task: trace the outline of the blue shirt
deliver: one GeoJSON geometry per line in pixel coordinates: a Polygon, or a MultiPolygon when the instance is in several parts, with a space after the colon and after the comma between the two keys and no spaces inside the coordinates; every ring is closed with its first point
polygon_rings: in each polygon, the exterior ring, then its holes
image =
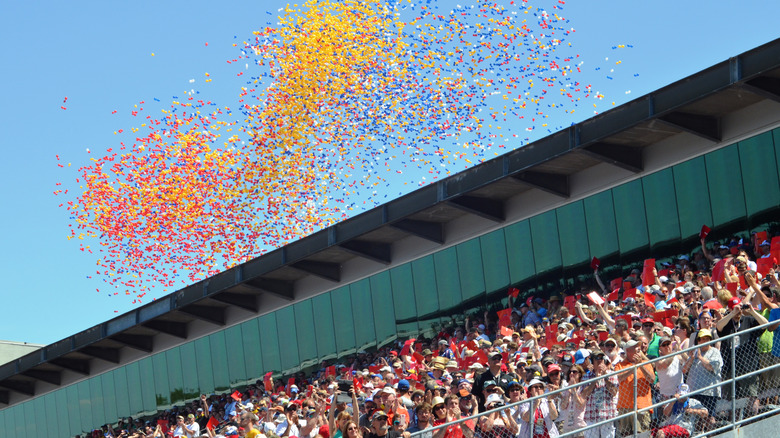
{"type": "MultiPolygon", "coordinates": [[[[775,330],[773,338],[772,353],[775,357],[780,357],[780,326],[775,330]]],[[[771,309],[768,320],[769,322],[780,320],[780,308],[775,309],[771,309]]]]}

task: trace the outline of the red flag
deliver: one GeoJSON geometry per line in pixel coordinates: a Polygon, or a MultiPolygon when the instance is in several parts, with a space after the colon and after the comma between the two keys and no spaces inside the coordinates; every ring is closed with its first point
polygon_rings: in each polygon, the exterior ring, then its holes
{"type": "Polygon", "coordinates": [[[159,419],[157,421],[157,425],[159,425],[164,435],[167,436],[169,430],[168,426],[168,422],[167,420],[159,419]]]}
{"type": "Polygon", "coordinates": [[[590,265],[592,270],[596,270],[598,269],[600,265],[600,261],[597,257],[593,257],[590,265]]]}
{"type": "Polygon", "coordinates": [[[587,296],[592,303],[596,304],[603,305],[605,302],[603,298],[598,294],[594,291],[588,293],[587,296]]]}
{"type": "Polygon", "coordinates": [[[620,289],[622,285],[623,287],[624,282],[622,277],[620,277],[610,281],[610,288],[614,290],[615,289],[620,289]]]}
{"type": "Polygon", "coordinates": [[[208,423],[206,424],[206,428],[212,430],[217,426],[219,425],[219,421],[213,416],[210,416],[208,423]]]}
{"type": "Polygon", "coordinates": [[[418,364],[422,364],[424,361],[424,357],[421,353],[415,352],[412,355],[414,359],[418,364]]]}
{"type": "Polygon", "coordinates": [[[519,289],[513,287],[508,290],[508,296],[510,296],[514,298],[517,298],[519,294],[519,289]]]}
{"type": "Polygon", "coordinates": [[[599,343],[604,341],[609,337],[609,333],[605,331],[600,331],[602,332],[598,332],[599,343]]]}
{"type": "Polygon", "coordinates": [[[722,259],[716,263],[712,270],[712,280],[717,281],[723,281],[724,279],[726,259],[722,259]]]}
{"type": "Polygon", "coordinates": [[[700,231],[699,237],[701,238],[699,239],[705,239],[710,232],[711,230],[708,226],[704,225],[703,225],[700,231]]]}
{"type": "Polygon", "coordinates": [[[614,289],[611,293],[607,295],[606,300],[609,301],[614,301],[618,300],[619,296],[619,290],[621,289],[614,289]]]}
{"type": "Polygon", "coordinates": [[[655,269],[655,259],[645,259],[644,263],[642,275],[642,285],[644,286],[651,285],[655,284],[655,278],[653,272],[654,267],[655,269]]]}
{"type": "Polygon", "coordinates": [[[356,393],[358,393],[362,392],[363,386],[361,382],[357,378],[353,378],[353,385],[356,393]]]}
{"type": "Polygon", "coordinates": [[[326,376],[333,375],[331,376],[335,376],[337,375],[336,371],[336,367],[337,366],[333,365],[326,368],[326,376]]]}
{"type": "Polygon", "coordinates": [[[768,236],[767,231],[760,231],[755,234],[755,245],[758,246],[764,241],[768,239],[768,236]]]}
{"type": "Polygon", "coordinates": [[[777,237],[773,237],[770,243],[770,251],[773,252],[780,251],[780,236],[775,236],[777,237]]]}
{"type": "Polygon", "coordinates": [[[771,257],[762,258],[756,259],[757,268],[757,272],[761,274],[762,276],[766,276],[773,267],[774,264],[776,264],[776,260],[771,257]]]}
{"type": "Polygon", "coordinates": [[[502,337],[507,336],[511,337],[513,333],[513,330],[509,327],[501,327],[500,334],[502,337]]]}
{"type": "Polygon", "coordinates": [[[272,378],[271,380],[272,372],[269,372],[265,374],[263,379],[264,383],[264,387],[266,391],[273,391],[272,378]]]}
{"type": "Polygon", "coordinates": [[[622,319],[626,321],[628,325],[628,328],[631,329],[633,325],[632,319],[630,315],[620,315],[616,317],[615,320],[619,320],[622,319]]]}
{"type": "Polygon", "coordinates": [[[654,307],[655,303],[655,297],[653,293],[651,292],[645,292],[644,295],[644,300],[645,304],[649,307],[654,307]]]}
{"type": "Polygon", "coordinates": [[[575,307],[576,299],[574,296],[566,296],[564,299],[564,305],[569,311],[571,315],[576,315],[575,307]]]}
{"type": "Polygon", "coordinates": [[[411,355],[411,346],[415,341],[417,339],[410,339],[406,341],[405,340],[403,347],[401,351],[401,356],[407,356],[411,355]]]}
{"type": "Polygon", "coordinates": [[[382,367],[381,365],[370,365],[368,368],[370,373],[372,374],[376,374],[379,373],[379,372],[382,367]]]}
{"type": "Polygon", "coordinates": [[[734,282],[732,283],[726,283],[725,285],[726,289],[730,291],[732,295],[733,296],[737,296],[735,295],[738,288],[739,284],[738,282],[734,282]]]}
{"type": "Polygon", "coordinates": [[[288,382],[285,388],[285,393],[290,394],[290,387],[295,384],[295,378],[291,378],[287,380],[289,381],[288,382]]]}
{"type": "Polygon", "coordinates": [[[236,390],[231,395],[232,398],[237,401],[240,401],[242,397],[240,392],[236,390]]]}
{"type": "Polygon", "coordinates": [[[554,341],[557,341],[557,336],[558,324],[552,324],[550,325],[545,327],[546,337],[548,341],[549,344],[550,340],[554,341]]]}
{"type": "Polygon", "coordinates": [[[511,317],[512,309],[502,309],[504,310],[500,310],[497,312],[499,319],[499,325],[500,327],[504,327],[511,326],[511,317]]]}
{"type": "Polygon", "coordinates": [[[640,294],[638,289],[634,288],[630,288],[626,290],[625,289],[623,296],[624,301],[625,299],[630,297],[635,299],[636,300],[640,299],[640,294]]]}
{"type": "Polygon", "coordinates": [[[484,365],[488,363],[488,358],[486,354],[483,350],[479,350],[471,357],[474,358],[475,362],[478,362],[484,365]]]}

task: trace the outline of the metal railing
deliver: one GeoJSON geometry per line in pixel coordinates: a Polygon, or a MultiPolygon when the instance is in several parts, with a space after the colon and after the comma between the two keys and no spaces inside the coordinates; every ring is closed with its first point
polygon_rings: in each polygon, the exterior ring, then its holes
{"type": "MultiPolygon", "coordinates": [[[[736,358],[739,341],[734,342],[736,338],[750,337],[750,342],[757,342],[756,330],[763,332],[768,326],[778,323],[774,321],[748,329],[720,338],[637,364],[630,367],[536,396],[505,405],[499,408],[483,412],[413,433],[410,438],[439,438],[442,434],[440,430],[465,422],[471,430],[475,438],[489,437],[494,438],[522,438],[534,436],[533,417],[521,424],[522,420],[517,412],[523,404],[528,404],[537,400],[548,399],[572,390],[576,390],[600,380],[629,373],[633,375],[633,411],[558,434],[561,438],[581,436],[588,430],[607,425],[613,425],[622,419],[629,418],[633,420],[633,431],[629,434],[621,434],[619,430],[615,430],[615,436],[643,436],[648,434],[638,431],[639,416],[654,409],[661,409],[675,399],[666,399],[638,409],[638,382],[637,375],[641,366],[652,365],[676,355],[690,355],[703,346],[727,343],[730,351],[729,378],[708,386],[689,391],[685,397],[700,395],[716,388],[730,388],[730,406],[723,411],[724,400],[720,397],[713,412],[708,412],[708,417],[716,418],[725,413],[729,414],[727,424],[708,428],[695,436],[704,436],[735,429],[740,425],[780,413],[780,406],[771,404],[762,412],[755,412],[754,415],[738,418],[737,413],[749,409],[748,402],[763,395],[770,397],[780,397],[780,381],[764,381],[764,391],[756,396],[738,397],[738,382],[775,370],[780,371],[780,358],[774,358],[775,363],[753,370],[738,374],[738,365],[747,361],[760,359],[747,357],[736,358]],[[517,434],[504,432],[497,434],[481,429],[480,422],[484,417],[503,410],[517,417],[520,430],[517,434]]],[[[613,402],[617,404],[617,393],[613,402]]],[[[771,352],[764,354],[774,357],[771,352]]]]}

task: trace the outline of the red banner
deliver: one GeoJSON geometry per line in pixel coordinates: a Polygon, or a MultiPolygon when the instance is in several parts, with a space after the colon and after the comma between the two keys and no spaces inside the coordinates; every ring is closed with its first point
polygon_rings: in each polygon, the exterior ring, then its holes
{"type": "Polygon", "coordinates": [[[653,271],[655,267],[655,259],[645,259],[642,274],[642,285],[646,286],[655,284],[655,277],[653,271]]]}

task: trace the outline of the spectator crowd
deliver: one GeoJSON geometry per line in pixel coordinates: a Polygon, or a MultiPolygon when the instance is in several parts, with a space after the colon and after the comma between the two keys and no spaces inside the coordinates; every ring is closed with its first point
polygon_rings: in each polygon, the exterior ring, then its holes
{"type": "Polygon", "coordinates": [[[589,426],[597,425],[573,436],[596,437],[633,436],[635,417],[614,418],[637,410],[636,432],[648,432],[655,437],[685,437],[712,430],[730,419],[731,410],[719,413],[718,400],[740,399],[743,417],[749,418],[776,406],[780,384],[780,364],[780,336],[775,336],[780,322],[779,239],[762,232],[709,245],[703,228],[700,249],[664,263],[646,259],[643,269],[633,269],[626,278],[612,279],[605,284],[597,258],[592,260],[593,283],[578,293],[555,293],[545,297],[524,295],[516,289],[509,289],[506,309],[472,312],[462,320],[455,319],[432,338],[404,340],[372,352],[361,351],[341,363],[325,363],[308,375],[303,372],[274,380],[269,373],[252,385],[228,394],[205,395],[156,417],[123,421],[92,432],[94,437],[199,437],[398,438],[421,432],[425,438],[472,438],[553,437],[589,426]],[[743,377],[734,386],[721,384],[734,375],[743,377]],[[445,424],[483,412],[481,416],[449,425],[445,424]],[[756,376],[749,373],[770,367],[756,376]],[[776,322],[760,330],[749,329],[776,322]]]}

